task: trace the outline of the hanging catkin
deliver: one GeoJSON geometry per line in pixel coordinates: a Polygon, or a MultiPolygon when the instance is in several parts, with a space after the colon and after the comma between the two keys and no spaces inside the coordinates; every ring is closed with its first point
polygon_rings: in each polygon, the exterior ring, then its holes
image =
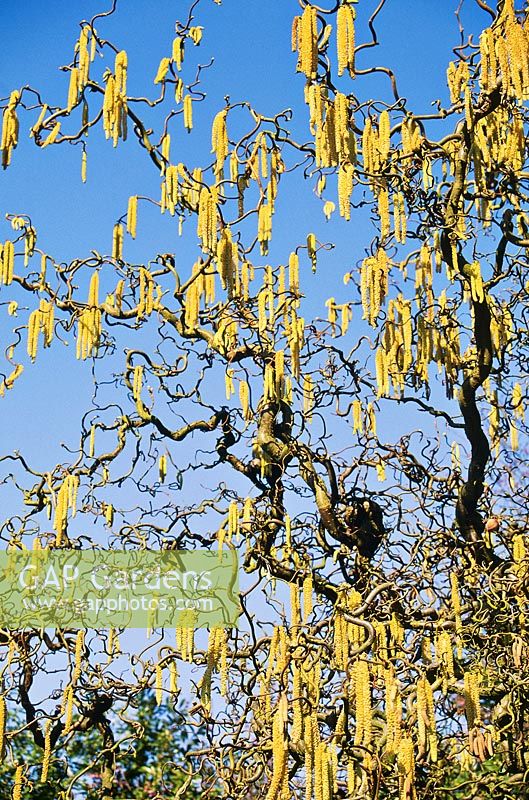
{"type": "Polygon", "coordinates": [[[368,663],[364,658],[360,658],[355,661],[352,669],[355,697],[355,710],[356,726],[354,742],[357,746],[369,747],[371,741],[372,719],[371,691],[369,669],[368,663]]]}
{"type": "Polygon", "coordinates": [[[21,800],[22,790],[22,785],[24,773],[25,765],[17,765],[15,771],[12,795],[12,800],[21,800]]]}
{"type": "Polygon", "coordinates": [[[11,92],[7,107],[4,111],[0,147],[2,151],[2,166],[4,169],[10,165],[12,152],[16,147],[18,143],[18,138],[19,124],[16,109],[20,99],[20,92],[16,90],[11,92]]]}
{"type": "Polygon", "coordinates": [[[119,138],[126,139],[127,133],[127,113],[128,109],[126,97],[127,79],[127,55],[125,51],[119,51],[115,59],[115,72],[107,76],[103,105],[103,125],[106,138],[111,138],[114,146],[117,146],[119,138]]]}
{"type": "Polygon", "coordinates": [[[43,783],[47,782],[51,756],[51,742],[52,720],[48,719],[45,724],[44,731],[44,742],[43,757],[40,781],[43,783]]]}
{"type": "Polygon", "coordinates": [[[279,800],[281,790],[282,790],[287,766],[288,742],[286,735],[286,726],[288,718],[288,701],[286,695],[281,695],[273,717],[272,728],[272,764],[273,768],[272,775],[266,796],[266,800],[279,800]]]}
{"type": "Polygon", "coordinates": [[[134,240],[136,238],[137,226],[137,204],[138,198],[135,194],[129,198],[127,212],[127,231],[131,236],[134,240]]]}
{"type": "Polygon", "coordinates": [[[215,116],[212,127],[212,152],[216,157],[216,161],[214,169],[215,175],[219,177],[223,176],[224,163],[228,155],[228,147],[229,147],[226,124],[227,109],[224,109],[215,116]]]}
{"type": "Polygon", "coordinates": [[[6,240],[3,246],[0,245],[0,283],[6,285],[10,285],[13,279],[14,269],[14,245],[12,241],[6,240]]]}
{"type": "Polygon", "coordinates": [[[317,12],[315,8],[308,4],[304,8],[302,16],[296,24],[296,37],[298,49],[298,70],[304,73],[308,79],[313,79],[317,77],[318,56],[317,33],[317,12]]]}
{"type": "Polygon", "coordinates": [[[85,631],[80,629],[77,634],[74,653],[74,664],[72,674],[71,685],[75,686],[81,674],[83,653],[84,653],[85,631]]]}
{"type": "Polygon", "coordinates": [[[200,193],[197,226],[197,233],[202,242],[203,250],[215,253],[217,245],[217,217],[218,213],[217,206],[217,190],[213,187],[203,187],[200,193]]]}
{"type": "Polygon", "coordinates": [[[183,101],[183,116],[184,126],[188,132],[191,132],[193,125],[193,115],[192,98],[190,94],[186,94],[183,101]]]}
{"type": "Polygon", "coordinates": [[[354,21],[355,13],[353,7],[348,3],[342,3],[339,7],[337,13],[337,45],[338,67],[338,75],[341,76],[346,69],[352,78],[354,76],[355,42],[355,32],[354,21]]]}
{"type": "Polygon", "coordinates": [[[415,796],[415,791],[414,787],[415,781],[415,757],[413,739],[408,735],[404,735],[400,742],[397,754],[397,767],[399,778],[399,784],[400,800],[412,800],[415,796]]]}
{"type": "Polygon", "coordinates": [[[62,707],[62,711],[65,715],[64,728],[65,733],[68,732],[71,726],[73,715],[73,710],[74,688],[72,684],[69,684],[64,691],[63,698],[62,707]]]}

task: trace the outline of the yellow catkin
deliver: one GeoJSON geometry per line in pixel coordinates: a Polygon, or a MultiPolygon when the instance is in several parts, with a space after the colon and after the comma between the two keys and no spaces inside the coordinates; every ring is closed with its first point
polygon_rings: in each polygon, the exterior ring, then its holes
{"type": "Polygon", "coordinates": [[[57,139],[61,129],[61,122],[56,122],[48,135],[43,141],[41,146],[44,148],[51,144],[53,144],[57,139]]]}
{"type": "Polygon", "coordinates": [[[156,703],[159,707],[162,703],[163,697],[163,672],[161,664],[157,662],[155,669],[155,697],[156,703]]]}
{"type": "Polygon", "coordinates": [[[78,67],[73,67],[70,72],[70,77],[68,94],[67,105],[67,111],[70,112],[78,102],[79,92],[80,75],[78,67]]]}
{"type": "Polygon", "coordinates": [[[357,746],[369,747],[371,742],[372,720],[371,692],[368,662],[364,658],[360,658],[353,664],[353,674],[355,697],[355,708],[356,726],[354,742],[357,746]]]}
{"type": "Polygon", "coordinates": [[[161,143],[161,149],[162,161],[161,174],[164,174],[165,171],[170,162],[170,152],[171,138],[170,134],[166,133],[162,138],[161,143]]]}
{"type": "Polygon", "coordinates": [[[243,417],[246,421],[250,420],[252,416],[250,405],[249,394],[249,388],[248,384],[245,380],[241,380],[239,384],[239,400],[241,405],[241,409],[243,417]]]}
{"type": "Polygon", "coordinates": [[[6,286],[12,283],[14,271],[14,243],[7,239],[2,248],[0,248],[1,261],[0,266],[0,282],[6,286]]]}
{"type": "Polygon", "coordinates": [[[129,198],[128,204],[127,215],[127,231],[133,239],[136,238],[137,226],[137,204],[138,198],[135,194],[129,198]]]}
{"type": "Polygon", "coordinates": [[[293,659],[292,666],[292,726],[290,734],[293,742],[298,742],[302,740],[303,736],[304,719],[303,706],[303,675],[298,661],[293,659]]]}
{"type": "Polygon", "coordinates": [[[112,256],[115,260],[122,260],[123,252],[123,226],[120,224],[116,224],[113,229],[112,256]]]}
{"type": "Polygon", "coordinates": [[[386,109],[380,115],[378,123],[378,148],[380,161],[380,165],[384,165],[388,158],[390,150],[390,117],[386,109]]]}
{"type": "Polygon", "coordinates": [[[182,36],[178,36],[173,40],[172,49],[172,58],[178,71],[182,70],[181,69],[184,57],[185,40],[182,36]]]}
{"type": "Polygon", "coordinates": [[[296,15],[293,20],[291,32],[291,46],[292,52],[296,52],[299,48],[299,29],[300,17],[296,15]]]}
{"type": "Polygon", "coordinates": [[[162,454],[159,458],[159,463],[158,465],[160,482],[161,480],[162,484],[165,480],[167,473],[167,454],[162,454]]]}
{"type": "Polygon", "coordinates": [[[60,547],[63,535],[66,529],[67,515],[69,508],[75,517],[76,509],[76,499],[79,482],[78,476],[68,475],[64,480],[57,493],[54,521],[54,528],[57,534],[56,539],[56,546],[60,547]]]}
{"type": "Polygon", "coordinates": [[[216,259],[217,269],[221,279],[222,287],[227,290],[230,297],[233,296],[236,283],[236,279],[238,271],[238,252],[236,242],[233,242],[230,227],[226,226],[222,231],[217,247],[217,257],[216,259]]]}
{"type": "Polygon", "coordinates": [[[464,677],[465,713],[469,730],[476,726],[481,721],[480,694],[480,677],[478,673],[474,671],[466,671],[464,677]]]}
{"type": "Polygon", "coordinates": [[[262,203],[259,208],[258,217],[258,238],[260,245],[261,255],[268,255],[269,243],[272,237],[272,220],[271,207],[269,203],[262,203]]]}
{"type": "Polygon", "coordinates": [[[106,80],[106,84],[103,103],[103,126],[106,138],[112,140],[114,148],[116,147],[119,139],[126,140],[127,136],[127,100],[126,96],[127,82],[127,55],[125,51],[121,51],[116,54],[114,74],[109,74],[106,80]]]}
{"type": "Polygon", "coordinates": [[[15,771],[12,795],[12,800],[21,800],[22,790],[22,784],[24,772],[24,765],[17,765],[15,771]]]}
{"type": "Polygon", "coordinates": [[[352,7],[349,3],[344,3],[338,8],[336,26],[337,24],[337,46],[338,68],[338,75],[341,76],[346,69],[352,78],[354,75],[355,41],[354,12],[352,7]]]}
{"type": "Polygon", "coordinates": [[[193,116],[192,99],[191,95],[187,94],[184,98],[183,105],[183,114],[184,126],[188,132],[191,132],[193,125],[193,116]]]}
{"type": "Polygon", "coordinates": [[[205,251],[215,252],[217,248],[217,219],[218,215],[217,202],[217,194],[215,188],[203,187],[200,193],[199,200],[197,227],[197,232],[202,241],[202,246],[205,251]]]}
{"type": "Polygon", "coordinates": [[[353,433],[358,433],[362,434],[364,427],[363,423],[362,404],[361,400],[353,400],[353,433]]]}
{"type": "Polygon", "coordinates": [[[44,737],[44,742],[43,757],[41,775],[41,783],[45,783],[47,782],[51,756],[51,742],[52,720],[50,719],[45,722],[44,737]]]}
{"type": "Polygon", "coordinates": [[[397,754],[397,769],[399,777],[399,791],[401,800],[412,800],[415,796],[414,783],[415,785],[415,757],[413,740],[409,735],[405,735],[401,739],[397,754]]]}
{"type": "Polygon", "coordinates": [[[133,373],[132,392],[134,400],[136,401],[140,400],[141,396],[141,392],[143,383],[143,365],[138,365],[134,367],[133,373]]]}
{"type": "Polygon", "coordinates": [[[303,583],[303,622],[307,622],[312,613],[313,607],[313,580],[312,571],[309,574],[305,576],[303,583]]]}
{"type": "Polygon", "coordinates": [[[7,107],[4,111],[0,144],[0,148],[2,151],[2,166],[5,170],[11,161],[12,151],[17,147],[18,141],[19,124],[16,110],[20,97],[20,92],[17,90],[11,92],[7,107]]]}
{"type": "Polygon", "coordinates": [[[286,726],[288,715],[288,703],[286,695],[282,695],[279,700],[278,704],[273,717],[272,728],[272,775],[266,796],[266,800],[278,800],[281,796],[280,792],[283,786],[287,764],[288,748],[288,741],[286,735],[286,726]]]}
{"type": "Polygon", "coordinates": [[[37,309],[30,314],[28,321],[27,352],[32,361],[34,361],[37,353],[38,339],[41,324],[40,317],[40,311],[37,309]]]}
{"type": "Polygon", "coordinates": [[[305,418],[308,422],[312,422],[312,412],[314,405],[314,385],[312,376],[308,375],[305,375],[303,381],[303,406],[305,418]]]}
{"type": "Polygon", "coordinates": [[[443,675],[443,691],[446,693],[449,684],[453,681],[454,675],[454,661],[452,644],[450,634],[446,631],[442,631],[436,638],[435,643],[436,657],[441,662],[443,675]]]}
{"type": "Polygon", "coordinates": [[[214,170],[216,176],[222,176],[225,161],[228,155],[228,149],[229,145],[226,125],[227,111],[225,108],[215,116],[212,127],[212,152],[216,157],[216,162],[214,170]]]}
{"type": "Polygon", "coordinates": [[[367,430],[372,436],[376,437],[377,433],[376,414],[375,409],[372,403],[368,403],[367,410],[367,430]]]}
{"type": "Polygon", "coordinates": [[[515,571],[518,576],[522,577],[525,570],[524,562],[525,562],[527,555],[527,550],[524,535],[520,533],[518,533],[513,536],[512,543],[512,556],[515,567],[515,571]]]}
{"type": "Polygon", "coordinates": [[[297,253],[291,253],[289,259],[289,289],[293,294],[297,295],[299,291],[299,258],[297,253]]]}
{"type": "Polygon", "coordinates": [[[402,703],[399,683],[396,677],[394,665],[390,665],[384,672],[385,692],[386,722],[387,727],[386,734],[386,752],[394,756],[398,751],[401,736],[402,714],[402,703]]]}
{"type": "Polygon", "coordinates": [[[305,74],[308,79],[313,79],[317,77],[318,57],[317,34],[317,10],[308,3],[305,7],[297,28],[299,51],[298,69],[305,74]]]}
{"type": "Polygon", "coordinates": [[[417,720],[418,742],[420,750],[424,754],[428,753],[432,761],[437,761],[437,742],[435,726],[434,707],[434,702],[432,688],[427,678],[424,675],[419,678],[416,688],[416,702],[417,720]]]}
{"type": "Polygon", "coordinates": [[[89,72],[90,62],[94,60],[96,43],[95,37],[92,34],[91,28],[87,25],[83,25],[79,37],[77,49],[78,53],[79,85],[83,87],[87,84],[89,77],[89,72]],[[89,51],[88,44],[91,36],[90,50],[89,51]]]}
{"type": "Polygon", "coordinates": [[[64,731],[68,732],[71,726],[73,715],[73,710],[74,688],[72,684],[69,684],[66,688],[63,695],[62,710],[65,715],[64,727],[64,731]]]}
{"type": "Polygon", "coordinates": [[[384,188],[380,190],[378,197],[378,211],[380,219],[380,234],[382,239],[386,239],[390,235],[391,229],[389,203],[389,198],[387,189],[384,188]]]}
{"type": "Polygon", "coordinates": [[[160,62],[158,68],[157,72],[154,79],[154,84],[162,83],[165,79],[168,73],[170,65],[171,59],[167,57],[163,57],[160,62]]]}
{"type": "Polygon", "coordinates": [[[174,695],[178,692],[178,675],[177,666],[175,661],[171,661],[169,665],[169,692],[174,695]]]}
{"type": "Polygon", "coordinates": [[[54,308],[53,304],[41,298],[39,307],[40,323],[43,335],[45,347],[49,347],[53,338],[54,330],[54,308]]]}
{"type": "Polygon", "coordinates": [[[350,202],[354,185],[354,168],[350,163],[345,163],[340,166],[338,173],[338,190],[339,210],[340,214],[345,220],[349,221],[351,217],[351,207],[350,202]]]}
{"type": "Polygon", "coordinates": [[[78,631],[76,639],[74,655],[74,664],[72,674],[71,685],[74,686],[77,682],[81,674],[83,653],[84,651],[85,631],[81,629],[78,631]]]}
{"type": "Polygon", "coordinates": [[[228,662],[228,640],[226,632],[224,629],[219,629],[219,657],[218,655],[219,665],[220,685],[219,689],[222,697],[226,697],[228,688],[229,667],[228,662]]]}
{"type": "Polygon", "coordinates": [[[395,238],[398,243],[402,244],[406,244],[407,228],[407,221],[404,196],[402,192],[396,192],[393,197],[394,219],[394,226],[395,238]]]}
{"type": "Polygon", "coordinates": [[[292,628],[300,627],[301,621],[300,592],[300,586],[296,583],[289,583],[290,591],[290,598],[291,620],[291,624],[292,628]]]}

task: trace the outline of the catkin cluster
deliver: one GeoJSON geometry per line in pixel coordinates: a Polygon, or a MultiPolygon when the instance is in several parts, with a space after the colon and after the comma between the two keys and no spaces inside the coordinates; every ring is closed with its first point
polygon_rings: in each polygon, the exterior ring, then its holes
{"type": "Polygon", "coordinates": [[[34,361],[37,353],[39,336],[42,331],[44,346],[49,347],[53,338],[54,328],[54,307],[51,302],[41,299],[39,305],[39,309],[34,310],[30,315],[28,321],[28,328],[27,351],[32,361],[34,361]]]}
{"type": "Polygon", "coordinates": [[[385,168],[390,152],[390,120],[388,112],[384,110],[376,121],[369,115],[364,126],[362,137],[362,151],[364,171],[372,178],[379,174],[385,168]]]}
{"type": "Polygon", "coordinates": [[[437,739],[435,719],[435,710],[432,686],[426,676],[422,675],[417,681],[416,690],[416,704],[418,741],[419,751],[424,755],[428,754],[431,761],[437,761],[437,739]]]}
{"type": "Polygon", "coordinates": [[[222,286],[228,293],[228,297],[233,297],[238,281],[238,251],[236,242],[233,241],[230,226],[223,227],[217,246],[217,254],[216,263],[222,286]]]}
{"type": "Polygon", "coordinates": [[[215,253],[217,248],[217,234],[218,212],[217,204],[218,200],[218,193],[216,187],[203,187],[200,193],[197,226],[197,233],[202,242],[202,246],[205,252],[215,253]]]}
{"type": "Polygon", "coordinates": [[[299,17],[295,17],[293,21],[292,32],[292,50],[298,52],[298,59],[297,70],[301,72],[309,79],[315,79],[317,75],[318,63],[318,47],[317,10],[308,3],[304,9],[303,14],[299,17]]]}
{"type": "Polygon", "coordinates": [[[139,293],[137,311],[138,320],[150,316],[160,300],[159,288],[155,283],[153,276],[148,269],[141,267],[139,271],[139,293]]]}
{"type": "Polygon", "coordinates": [[[68,113],[78,104],[81,94],[89,79],[89,73],[90,63],[94,60],[96,53],[96,39],[90,26],[84,24],[81,29],[80,35],[75,47],[76,55],[76,64],[71,68],[68,93],[67,107],[68,113]]]}
{"type": "Polygon", "coordinates": [[[483,92],[491,92],[500,81],[503,94],[521,103],[529,97],[529,41],[526,30],[517,20],[512,0],[506,0],[502,7],[501,13],[491,28],[486,29],[480,36],[480,84],[483,92]]]}
{"type": "Polygon", "coordinates": [[[106,138],[112,140],[115,147],[120,138],[125,140],[127,136],[127,115],[128,111],[127,100],[127,53],[122,50],[116,54],[114,74],[108,73],[104,96],[103,107],[103,126],[106,138]]]}
{"type": "Polygon", "coordinates": [[[361,269],[361,291],[363,314],[363,319],[368,320],[369,324],[374,327],[376,326],[376,321],[388,290],[388,279],[390,263],[387,254],[383,248],[379,248],[375,256],[370,256],[363,261],[361,269]]]}
{"type": "Polygon", "coordinates": [[[54,520],[54,529],[56,532],[56,545],[60,547],[66,527],[68,511],[70,510],[73,518],[76,514],[76,508],[77,494],[79,486],[79,477],[76,475],[67,475],[64,479],[57,493],[54,520]]]}
{"type": "Polygon", "coordinates": [[[84,360],[92,355],[96,355],[98,350],[101,333],[101,310],[98,303],[99,287],[99,273],[94,271],[90,283],[87,307],[81,310],[79,314],[78,321],[77,350],[76,349],[77,358],[84,360]]]}
{"type": "Polygon", "coordinates": [[[177,649],[180,653],[182,660],[190,663],[193,661],[194,649],[194,628],[190,625],[176,625],[176,645],[177,649]]]}

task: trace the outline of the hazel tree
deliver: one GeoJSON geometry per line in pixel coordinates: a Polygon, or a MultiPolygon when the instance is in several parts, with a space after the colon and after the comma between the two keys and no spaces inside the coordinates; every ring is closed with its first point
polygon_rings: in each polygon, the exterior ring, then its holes
{"type": "Polygon", "coordinates": [[[7,221],[1,247],[0,300],[10,320],[0,392],[23,395],[28,374],[46,354],[74,343],[77,358],[94,382],[89,407],[76,406],[80,436],[63,449],[64,460],[42,469],[31,452],[2,452],[3,542],[10,548],[236,549],[242,559],[239,628],[156,630],[138,654],[121,630],[3,630],[0,713],[4,758],[11,767],[15,800],[31,790],[32,766],[16,761],[16,740],[29,731],[42,755],[39,779],[45,783],[56,752],[97,733],[101,751],[62,785],[64,799],[75,794],[84,769],[99,771],[101,797],[116,796],[122,740],[142,741],[133,709],[146,686],[173,711],[182,692],[192,695],[185,723],[206,732],[176,767],[189,777],[177,797],[200,785],[201,797],[326,800],[346,798],[524,797],[527,768],[527,454],[528,172],[529,12],[509,0],[469,2],[481,31],[467,33],[456,3],[459,36],[431,107],[416,107],[399,92],[398,70],[377,63],[377,44],[387,2],[288,3],[292,26],[292,72],[298,73],[290,108],[259,109],[243,98],[228,97],[216,108],[208,100],[209,61],[200,58],[209,35],[200,15],[212,12],[208,0],[197,0],[175,25],[172,46],[156,56],[149,96],[137,96],[127,71],[135,56],[106,37],[112,19],[127,20],[118,4],[80,24],[60,96],[42,86],[21,85],[3,99],[1,147],[3,169],[16,173],[22,136],[40,150],[55,148],[79,155],[81,177],[64,172],[65,185],[89,181],[92,150],[128,147],[129,158],[147,161],[160,191],[123,196],[118,218],[108,220],[108,253],[93,249],[68,260],[48,247],[37,216],[4,206],[7,221]],[[140,262],[129,255],[154,211],[173,226],[174,253],[153,251],[140,262]],[[294,246],[284,248],[273,230],[288,221],[293,198],[308,214],[294,246]],[[212,147],[197,134],[192,159],[180,160],[183,134],[192,139],[207,118],[212,147]],[[314,292],[313,272],[337,288],[328,300],[314,292]],[[10,724],[10,708],[21,703],[25,725],[10,724]],[[341,268],[332,251],[346,239],[348,252],[341,268]]]}

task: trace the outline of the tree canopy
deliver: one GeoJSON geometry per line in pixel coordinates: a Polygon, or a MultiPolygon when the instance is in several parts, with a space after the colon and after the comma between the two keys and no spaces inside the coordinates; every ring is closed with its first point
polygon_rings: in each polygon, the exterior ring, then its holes
{"type": "MultiPolygon", "coordinates": [[[[96,184],[97,193],[113,192],[116,211],[103,233],[90,223],[98,212],[87,204],[85,229],[95,242],[71,254],[48,246],[49,212],[10,207],[9,192],[2,193],[0,288],[4,348],[0,394],[34,408],[45,446],[1,452],[2,540],[7,548],[237,549],[242,564],[239,628],[155,630],[145,644],[118,630],[4,630],[1,635],[2,685],[0,716],[4,763],[17,800],[51,780],[59,763],[79,764],[79,745],[90,733],[98,778],[91,791],[102,797],[123,796],[119,767],[123,720],[133,719],[147,686],[167,714],[201,731],[177,753],[184,784],[165,784],[158,772],[149,796],[255,798],[266,800],[354,798],[512,798],[525,796],[529,751],[527,736],[527,446],[529,171],[526,133],[529,93],[529,11],[510,0],[443,3],[456,20],[452,57],[425,105],[415,106],[400,90],[399,69],[414,62],[414,41],[403,41],[398,64],[379,63],[388,1],[282,2],[291,24],[289,107],[259,108],[255,101],[222,93],[228,75],[215,75],[215,47],[230,47],[237,71],[237,34],[209,41],[206,20],[227,13],[218,0],[194,0],[167,34],[167,49],[148,57],[153,66],[141,95],[131,78],[142,41],[123,49],[118,30],[127,30],[126,2],[80,22],[59,83],[15,86],[2,101],[2,178],[15,181],[26,160],[58,151],[65,198],[80,205],[98,153],[123,161],[96,184]],[[48,443],[41,388],[56,381],[78,428],[77,440],[48,443]],[[37,780],[18,743],[29,735],[42,756],[37,780]],[[219,103],[210,101],[208,83],[220,80],[219,103]]],[[[59,788],[66,797],[84,791],[81,774],[59,788]]],[[[250,27],[255,52],[265,47],[260,21],[250,27]]],[[[136,727],[136,759],[145,733],[136,727]]],[[[243,19],[246,5],[232,1],[243,19]]]]}

